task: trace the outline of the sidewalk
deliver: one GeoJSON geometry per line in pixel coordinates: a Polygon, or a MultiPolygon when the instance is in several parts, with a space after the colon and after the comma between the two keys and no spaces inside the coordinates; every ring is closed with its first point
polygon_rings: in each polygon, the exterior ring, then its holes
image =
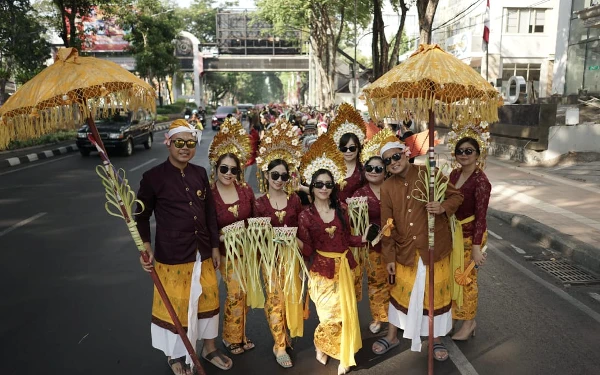
{"type": "MultiPolygon", "coordinates": [[[[30,147],[23,149],[8,151],[0,151],[0,170],[39,160],[47,159],[69,153],[79,151],[73,139],[61,142],[47,145],[42,145],[30,147]]],[[[163,130],[169,126],[168,122],[155,124],[155,132],[163,130]]]]}

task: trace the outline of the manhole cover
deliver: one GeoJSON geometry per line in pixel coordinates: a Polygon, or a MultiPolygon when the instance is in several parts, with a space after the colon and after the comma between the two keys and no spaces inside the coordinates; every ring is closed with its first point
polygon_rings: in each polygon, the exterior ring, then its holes
{"type": "Polygon", "coordinates": [[[595,284],[600,283],[600,279],[593,275],[563,260],[554,260],[556,261],[547,260],[545,261],[539,261],[531,262],[558,279],[565,283],[574,284],[595,284]]]}
{"type": "Polygon", "coordinates": [[[513,185],[526,186],[537,186],[546,185],[546,183],[537,180],[529,179],[519,179],[515,180],[507,180],[507,182],[513,185]]]}

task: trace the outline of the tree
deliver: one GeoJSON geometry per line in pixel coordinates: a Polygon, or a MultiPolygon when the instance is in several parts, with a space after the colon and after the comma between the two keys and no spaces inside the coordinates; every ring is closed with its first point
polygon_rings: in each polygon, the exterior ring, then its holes
{"type": "Polygon", "coordinates": [[[37,15],[31,6],[28,0],[0,0],[0,105],[5,97],[5,87],[8,81],[12,78],[20,83],[24,83],[41,71],[44,67],[44,63],[51,55],[50,45],[44,37],[45,29],[37,20],[37,15]]]}
{"type": "Polygon", "coordinates": [[[440,0],[417,0],[416,4],[418,12],[419,25],[420,31],[420,44],[427,44],[431,43],[432,26],[435,14],[439,1],[440,0]]]}
{"type": "Polygon", "coordinates": [[[73,47],[80,48],[84,32],[85,32],[82,22],[77,20],[90,13],[94,6],[99,6],[109,4],[120,3],[119,0],[51,0],[58,11],[58,25],[59,34],[63,42],[65,47],[73,47]]]}
{"type": "Polygon", "coordinates": [[[204,77],[204,83],[207,90],[210,94],[210,100],[214,106],[218,106],[219,101],[223,99],[228,93],[233,93],[235,90],[237,79],[236,73],[228,73],[208,72],[204,77]]]}

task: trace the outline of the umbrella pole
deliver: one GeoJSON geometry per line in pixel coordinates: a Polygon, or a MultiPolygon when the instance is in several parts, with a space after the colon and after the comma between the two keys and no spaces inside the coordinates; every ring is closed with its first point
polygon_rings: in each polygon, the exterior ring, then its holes
{"type": "MultiPolygon", "coordinates": [[[[198,375],[205,375],[204,370],[186,333],[173,307],[159,278],[154,269],[151,269],[150,275],[157,290],[175,326],[177,332],[181,338],[193,362],[195,368],[198,375]]],[[[87,118],[87,123],[98,146],[101,150],[100,155],[104,161],[106,168],[113,168],[112,164],[109,159],[99,133],[92,117],[91,116],[87,118]]],[[[131,223],[132,219],[124,208],[124,204],[120,201],[120,207],[121,213],[127,224],[131,223]]],[[[145,250],[140,250],[140,254],[145,262],[149,262],[149,253],[145,250]]]]}
{"type": "MultiPolygon", "coordinates": [[[[429,247],[429,286],[428,290],[429,304],[428,314],[429,318],[428,353],[428,375],[433,375],[434,371],[433,345],[434,320],[434,244],[435,222],[435,214],[429,212],[428,223],[429,247]]],[[[435,120],[433,111],[429,109],[429,122],[428,126],[429,136],[429,162],[430,168],[429,191],[429,199],[431,203],[435,198],[434,190],[435,188],[435,172],[434,129],[435,120]]]]}

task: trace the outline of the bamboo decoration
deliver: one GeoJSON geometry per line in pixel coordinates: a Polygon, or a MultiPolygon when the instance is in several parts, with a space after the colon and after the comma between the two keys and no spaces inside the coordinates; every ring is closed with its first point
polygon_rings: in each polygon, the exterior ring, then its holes
{"type": "MultiPolygon", "coordinates": [[[[366,232],[369,226],[369,222],[367,196],[363,197],[357,197],[347,198],[346,200],[348,207],[348,212],[350,220],[351,230],[351,234],[361,236],[366,232]]],[[[361,247],[352,247],[350,248],[356,261],[361,265],[369,263],[367,248],[369,245],[361,247]]]]}
{"type": "Polygon", "coordinates": [[[277,265],[277,274],[282,276],[283,281],[281,286],[285,296],[289,296],[300,303],[302,302],[302,293],[309,275],[308,269],[306,267],[296,239],[297,227],[274,227],[274,240],[276,244],[276,251],[278,256],[277,265]],[[297,289],[295,281],[297,278],[302,280],[301,288],[297,289]]]}
{"type": "Polygon", "coordinates": [[[223,228],[222,230],[224,237],[224,243],[226,255],[225,258],[225,270],[226,275],[230,266],[233,270],[234,278],[238,280],[242,291],[246,292],[246,275],[244,271],[243,256],[242,252],[245,246],[246,240],[246,231],[244,221],[238,221],[223,228]]]}
{"type": "Polygon", "coordinates": [[[247,241],[244,249],[245,253],[244,262],[244,272],[246,273],[247,291],[247,305],[253,308],[264,308],[265,298],[260,275],[261,263],[267,267],[269,282],[273,268],[271,260],[265,258],[272,258],[271,254],[274,253],[273,245],[266,239],[272,237],[272,228],[270,224],[270,217],[264,217],[260,218],[248,218],[247,241]]]}

